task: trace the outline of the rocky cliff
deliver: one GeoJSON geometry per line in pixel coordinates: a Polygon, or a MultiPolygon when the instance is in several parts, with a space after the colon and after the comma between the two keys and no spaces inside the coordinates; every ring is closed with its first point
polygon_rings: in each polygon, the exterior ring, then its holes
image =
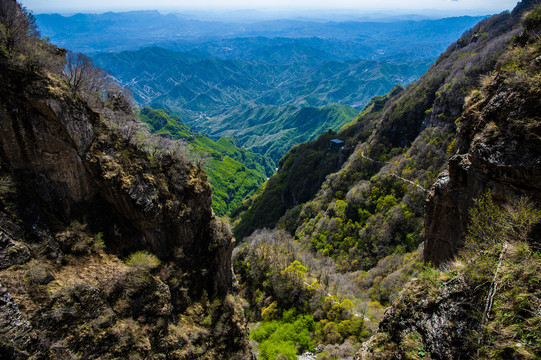
{"type": "MultiPolygon", "coordinates": [[[[128,103],[115,86],[74,88],[55,64],[62,63],[63,52],[38,40],[28,30],[9,52],[3,46],[0,58],[0,153],[1,171],[0,222],[1,296],[0,323],[11,324],[0,331],[0,353],[8,358],[111,358],[115,357],[148,358],[242,358],[250,356],[242,310],[233,292],[234,280],[231,264],[232,236],[227,226],[215,217],[211,209],[211,189],[202,170],[179,155],[178,145],[167,140],[152,138],[139,128],[128,103]]],[[[1,9],[0,19],[7,28],[11,25],[6,19],[14,19],[24,24],[30,19],[14,1],[1,9]]],[[[97,70],[83,76],[96,76],[97,70]]]]}
{"type": "MultiPolygon", "coordinates": [[[[468,222],[468,210],[473,204],[473,200],[490,190],[498,201],[502,202],[525,195],[532,197],[537,201],[541,200],[541,132],[538,109],[539,99],[539,85],[537,81],[541,67],[541,61],[538,50],[531,43],[536,41],[537,25],[531,24],[517,38],[514,48],[501,57],[493,76],[485,78],[483,87],[472,92],[467,99],[465,111],[458,120],[458,151],[449,161],[448,169],[441,173],[427,200],[425,223],[425,260],[437,265],[452,258],[460,247],[468,222]]],[[[535,2],[522,1],[509,17],[520,25],[520,18],[526,9],[531,8],[535,2]]]]}

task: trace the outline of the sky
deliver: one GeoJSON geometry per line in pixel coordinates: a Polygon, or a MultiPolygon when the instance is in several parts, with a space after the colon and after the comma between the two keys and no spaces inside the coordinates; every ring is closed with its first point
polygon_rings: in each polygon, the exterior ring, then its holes
{"type": "Polygon", "coordinates": [[[514,8],[518,0],[383,0],[250,0],[117,0],[19,0],[24,6],[35,13],[45,13],[56,12],[61,13],[148,10],[172,11],[193,10],[215,10],[250,9],[256,10],[299,9],[331,9],[342,10],[349,9],[364,12],[385,11],[394,12],[422,13],[429,10],[442,13],[449,12],[449,14],[468,14],[473,15],[497,13],[514,8]]]}

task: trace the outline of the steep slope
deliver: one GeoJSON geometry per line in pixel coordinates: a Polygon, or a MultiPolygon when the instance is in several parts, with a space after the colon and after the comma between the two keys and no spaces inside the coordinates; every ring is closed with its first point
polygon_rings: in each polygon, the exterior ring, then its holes
{"type": "Polygon", "coordinates": [[[62,73],[65,51],[40,42],[33,31],[31,19],[14,0],[0,6],[0,21],[9,31],[17,24],[18,37],[3,37],[0,58],[0,156],[2,175],[0,202],[0,284],[1,307],[0,356],[10,358],[176,358],[250,358],[242,309],[232,293],[234,278],[231,266],[232,236],[226,225],[214,217],[211,208],[211,190],[203,170],[178,154],[178,144],[171,142],[166,149],[138,128],[132,109],[116,88],[111,85],[106,89],[94,87],[97,71],[83,72],[82,85],[76,89],[68,76],[62,73]]]}
{"type": "MultiPolygon", "coordinates": [[[[344,130],[337,134],[331,131],[322,134],[315,140],[295,146],[279,161],[279,169],[260,190],[256,195],[246,201],[232,214],[235,219],[235,235],[241,238],[248,235],[257,228],[274,227],[282,216],[289,210],[293,208],[296,215],[291,216],[292,221],[285,220],[286,226],[290,233],[294,231],[300,205],[310,200],[319,190],[327,175],[339,170],[353,150],[356,140],[353,136],[344,136],[344,130]],[[345,148],[339,151],[331,151],[329,141],[338,137],[345,140],[345,148]],[[300,182],[295,180],[300,178],[304,180],[300,182]]],[[[397,86],[388,95],[375,97],[366,107],[361,115],[365,115],[375,111],[379,111],[385,102],[402,91],[403,87],[397,86]]],[[[359,135],[366,138],[369,133],[359,135]]]]}
{"type": "Polygon", "coordinates": [[[459,119],[457,137],[458,149],[432,189],[426,205],[424,260],[440,266],[439,270],[429,266],[420,277],[408,285],[386,313],[377,333],[363,347],[357,359],[405,359],[413,356],[446,359],[466,358],[527,359],[539,358],[541,347],[539,275],[541,240],[541,191],[539,187],[541,172],[541,119],[537,108],[540,100],[541,8],[538,1],[522,1],[510,16],[520,19],[529,10],[523,21],[523,27],[510,48],[499,58],[493,74],[485,79],[467,98],[464,111],[459,119]]]}
{"type": "Polygon", "coordinates": [[[531,236],[539,232],[537,228],[541,222],[541,207],[530,202],[527,198],[506,199],[504,206],[501,200],[496,205],[490,193],[481,196],[470,210],[469,223],[463,245],[454,261],[439,269],[428,267],[416,278],[409,282],[386,313],[379,326],[377,334],[364,344],[356,359],[399,359],[420,358],[445,359],[469,358],[474,359],[537,359],[541,351],[539,305],[541,301],[538,284],[540,280],[541,258],[539,251],[539,243],[532,242],[531,236]]]}
{"type": "MultiPolygon", "coordinates": [[[[315,166],[320,178],[329,176],[313,200],[303,205],[298,193],[286,193],[267,186],[273,182],[271,177],[262,196],[267,197],[273,192],[275,199],[262,202],[260,212],[269,213],[265,204],[282,204],[279,210],[273,210],[275,216],[267,221],[265,226],[274,226],[287,209],[293,209],[281,222],[291,232],[310,241],[315,249],[335,257],[342,257],[347,266],[370,268],[382,256],[390,255],[399,244],[413,251],[422,240],[423,202],[426,192],[455,150],[455,121],[463,111],[463,100],[484,76],[493,70],[497,59],[519,26],[517,17],[504,13],[482,21],[451,46],[421,78],[402,92],[398,88],[386,96],[374,98],[351,124],[346,125],[336,136],[346,142],[346,148],[357,147],[345,150],[344,156],[352,154],[338,173],[320,172],[321,168],[315,166]],[[343,209],[338,212],[334,210],[336,204],[343,209]],[[349,259],[351,253],[360,259],[349,259]]],[[[257,218],[255,205],[241,216],[236,234],[244,237],[260,225],[251,221],[257,218]]],[[[325,161],[328,145],[321,143],[319,155],[311,160],[315,164],[325,161]]],[[[300,145],[296,151],[300,155],[312,145],[300,145]]],[[[288,177],[287,173],[295,173],[297,169],[293,168],[275,176],[288,177]]],[[[290,162],[300,168],[304,162],[300,159],[290,162]]],[[[260,203],[256,198],[254,204],[260,203]]]]}
{"type": "Polygon", "coordinates": [[[238,142],[235,138],[229,138],[223,137],[215,141],[193,130],[181,121],[180,117],[165,110],[157,110],[146,107],[139,111],[139,116],[142,121],[149,125],[152,133],[175,140],[182,140],[186,142],[186,155],[196,162],[200,163],[207,173],[209,182],[213,189],[213,200],[212,205],[213,209],[218,216],[223,216],[236,209],[245,198],[253,194],[275,171],[274,162],[263,156],[246,150],[237,146],[238,142]]]}
{"type": "MultiPolygon", "coordinates": [[[[319,275],[313,283],[305,279],[305,292],[321,286],[327,294],[350,287],[369,288],[371,303],[361,296],[355,299],[357,306],[364,303],[364,314],[373,314],[384,305],[392,305],[384,314],[377,333],[363,345],[356,359],[379,359],[538,358],[540,353],[540,298],[538,282],[541,213],[539,203],[540,120],[537,110],[539,99],[541,8],[538,1],[522,1],[514,10],[485,20],[466,33],[441,56],[433,67],[414,84],[372,101],[355,121],[345,126],[336,136],[347,143],[342,156],[352,153],[338,172],[325,174],[325,167],[317,168],[329,156],[323,140],[318,151],[310,160],[319,178],[328,175],[312,201],[294,203],[303,190],[284,186],[277,181],[308,167],[301,157],[316,146],[317,142],[301,144],[284,157],[293,165],[269,179],[264,190],[247,203],[235,230],[241,236],[261,225],[261,216],[281,207],[265,220],[265,226],[278,226],[290,231],[297,239],[290,249],[304,268],[297,264],[303,275],[317,273],[320,266],[301,254],[308,249],[343,274],[340,285],[330,286],[318,281],[329,278],[330,272],[319,275]],[[426,260],[442,265],[439,269],[413,260],[421,252],[426,260]],[[426,212],[423,206],[429,195],[426,212]]],[[[286,315],[288,306],[310,312],[316,302],[287,304],[274,292],[272,277],[263,275],[259,266],[251,266],[250,251],[276,265],[283,274],[288,268],[261,243],[262,239],[279,249],[281,235],[255,231],[238,253],[237,269],[245,278],[244,288],[254,308],[275,301],[286,315]]],[[[344,339],[345,329],[337,326],[338,316],[314,332],[312,339],[320,339],[327,349],[320,358],[350,357],[352,344],[344,339]]],[[[270,330],[264,324],[251,337],[266,341],[259,333],[270,330]]],[[[269,305],[261,310],[262,317],[275,308],[269,305]]],[[[324,310],[313,316],[325,321],[324,310]]],[[[336,299],[337,306],[344,297],[336,299]]]]}
{"type": "Polygon", "coordinates": [[[448,169],[441,174],[427,202],[427,215],[425,221],[425,259],[435,264],[439,264],[451,258],[462,244],[461,238],[467,224],[468,210],[474,200],[490,189],[497,200],[501,201],[522,196],[529,196],[536,201],[541,201],[541,127],[538,109],[540,88],[538,80],[541,68],[538,36],[540,26],[534,12],[527,18],[525,27],[513,49],[500,58],[494,75],[486,79],[483,87],[471,93],[466,104],[466,110],[458,121],[458,151],[450,160],[448,169]],[[439,213],[450,214],[444,219],[440,218],[439,213]]]}

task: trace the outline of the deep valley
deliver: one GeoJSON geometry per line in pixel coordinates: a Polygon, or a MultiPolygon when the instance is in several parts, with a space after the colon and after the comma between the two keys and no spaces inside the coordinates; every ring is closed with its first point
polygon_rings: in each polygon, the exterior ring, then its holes
{"type": "Polygon", "coordinates": [[[513,9],[493,16],[375,22],[351,21],[270,20],[238,23],[184,18],[179,15],[147,12],[62,15],[33,14],[14,0],[4,0],[0,6],[0,359],[316,359],[539,359],[541,355],[541,65],[541,1],[523,0],[513,9]]]}

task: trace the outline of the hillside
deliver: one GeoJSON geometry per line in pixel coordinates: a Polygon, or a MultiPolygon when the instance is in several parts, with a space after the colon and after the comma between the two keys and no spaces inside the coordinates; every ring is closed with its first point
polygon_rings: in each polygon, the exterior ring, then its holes
{"type": "Polygon", "coordinates": [[[39,40],[33,18],[13,0],[1,3],[0,12],[0,120],[0,358],[5,359],[72,359],[111,358],[180,359],[252,359],[241,302],[234,289],[234,275],[231,267],[232,237],[229,228],[214,216],[211,207],[211,189],[201,168],[184,157],[179,143],[152,136],[141,127],[120,88],[87,62],[84,68],[66,62],[66,51],[39,40]]]}
{"type": "Polygon", "coordinates": [[[212,136],[234,136],[241,145],[253,151],[264,155],[277,162],[295,145],[299,143],[312,140],[323,132],[329,130],[337,131],[345,124],[351,121],[358,113],[356,109],[346,105],[332,104],[314,108],[314,107],[299,108],[292,106],[281,107],[273,106],[259,107],[244,109],[244,107],[235,112],[231,112],[205,121],[201,120],[197,123],[200,129],[212,136]]]}
{"type": "MultiPolygon", "coordinates": [[[[432,358],[450,359],[459,357],[478,358],[538,358],[541,351],[539,273],[541,262],[540,250],[541,202],[541,120],[538,111],[541,65],[537,59],[541,54],[541,5],[537,5],[524,19],[524,26],[511,47],[498,61],[494,75],[486,79],[468,98],[458,125],[458,150],[432,190],[427,205],[425,259],[437,264],[455,258],[448,265],[437,270],[429,268],[416,281],[412,281],[385,315],[378,332],[359,355],[360,359],[408,358],[409,354],[421,351],[432,358]],[[442,220],[441,213],[450,215],[442,220]]],[[[533,2],[521,2],[511,15],[517,18],[533,2]]]]}
{"type": "Polygon", "coordinates": [[[538,1],[522,1],[512,13],[503,13],[480,22],[447,49],[425,75],[405,89],[397,88],[385,96],[375,97],[354,121],[346,125],[336,134],[321,134],[318,140],[296,146],[282,159],[280,170],[236,213],[234,233],[247,242],[235,255],[235,269],[245,283],[242,293],[250,302],[249,320],[263,323],[250,335],[267,357],[270,348],[288,351],[280,336],[293,322],[287,317],[290,311],[314,316],[313,339],[322,346],[321,359],[346,358],[359,350],[358,359],[461,358],[538,358],[539,350],[539,295],[535,270],[539,265],[539,218],[540,120],[535,108],[539,101],[539,12],[538,1]],[[288,273],[292,267],[303,281],[294,298],[284,296],[276,277],[288,273]],[[329,151],[329,139],[344,139],[346,147],[338,153],[329,151]],[[364,317],[354,337],[349,333],[353,313],[364,317]],[[278,232],[261,233],[261,227],[285,229],[289,235],[278,232]],[[351,301],[346,314],[338,306],[347,300],[351,301]],[[376,332],[369,342],[362,344],[370,335],[364,330],[376,332]],[[304,174],[302,184],[290,180],[304,174]],[[383,314],[382,306],[393,306],[383,314]],[[276,316],[266,319],[270,309],[276,316]],[[254,265],[257,257],[264,265],[254,265]]]}
{"type": "MultiPolygon", "coordinates": [[[[422,205],[414,205],[427,195],[424,191],[403,181],[396,181],[396,175],[416,183],[423,188],[429,188],[454,151],[455,121],[463,111],[463,100],[484,76],[492,71],[498,58],[504,50],[504,45],[517,30],[509,30],[509,15],[501,14],[481,22],[451,46],[421,78],[403,91],[397,88],[386,96],[375,97],[352,123],[345,125],[336,136],[346,142],[346,148],[356,147],[344,152],[346,163],[339,173],[324,172],[318,178],[328,177],[318,194],[308,203],[293,200],[300,198],[299,193],[284,193],[267,186],[264,192],[273,193],[285,199],[265,200],[262,204],[273,204],[279,202],[285,205],[273,220],[275,225],[285,211],[299,205],[292,214],[293,218],[281,219],[287,223],[294,222],[290,231],[295,232],[301,224],[313,223],[323,230],[333,214],[331,210],[337,200],[345,201],[353,214],[364,211],[369,213],[351,220],[363,229],[366,222],[373,225],[376,232],[384,223],[384,219],[377,217],[370,219],[376,209],[378,201],[382,203],[379,208],[384,210],[383,201],[387,196],[390,207],[404,208],[415,213],[409,228],[403,235],[410,234],[410,250],[417,246],[421,238],[423,210],[422,205]]],[[[303,166],[302,158],[313,145],[301,143],[292,155],[291,163],[303,166]]],[[[316,164],[327,160],[328,152],[328,143],[320,142],[318,156],[312,160],[316,164]]],[[[261,219],[255,212],[270,213],[264,205],[259,209],[257,204],[245,213],[245,218],[261,219]]],[[[241,220],[239,226],[247,230],[240,235],[246,235],[258,225],[250,226],[250,220],[241,220]]],[[[344,227],[347,223],[348,217],[342,219],[344,227]]],[[[323,241],[322,247],[330,245],[323,241]]],[[[288,172],[297,172],[296,167],[288,172]]],[[[287,172],[276,176],[287,176],[287,172]]],[[[256,197],[254,204],[260,203],[256,197]]]]}
{"type": "Polygon", "coordinates": [[[218,216],[223,216],[236,209],[246,197],[253,194],[275,171],[275,164],[264,156],[239,148],[237,139],[223,137],[215,141],[194,131],[176,115],[164,110],[156,110],[145,107],[140,110],[139,115],[140,120],[149,125],[150,131],[154,134],[174,140],[183,141],[186,147],[184,152],[186,156],[196,163],[200,164],[207,173],[209,182],[212,187],[212,208],[218,216]]]}

